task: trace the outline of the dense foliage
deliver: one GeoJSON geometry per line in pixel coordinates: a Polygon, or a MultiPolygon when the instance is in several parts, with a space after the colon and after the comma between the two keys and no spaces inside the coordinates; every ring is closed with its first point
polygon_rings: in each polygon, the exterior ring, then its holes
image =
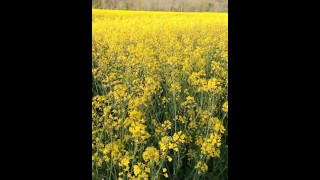
{"type": "Polygon", "coordinates": [[[227,179],[228,159],[227,131],[228,117],[228,21],[226,13],[189,13],[167,12],[121,11],[93,10],[92,67],[93,78],[92,121],[92,171],[93,179],[206,179],[227,179]]]}

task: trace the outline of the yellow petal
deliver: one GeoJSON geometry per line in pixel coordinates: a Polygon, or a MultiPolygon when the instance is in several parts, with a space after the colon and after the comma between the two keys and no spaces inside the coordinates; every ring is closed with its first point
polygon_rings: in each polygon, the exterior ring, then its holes
{"type": "Polygon", "coordinates": [[[168,171],[167,170],[166,168],[163,168],[163,171],[164,173],[168,171]]]}

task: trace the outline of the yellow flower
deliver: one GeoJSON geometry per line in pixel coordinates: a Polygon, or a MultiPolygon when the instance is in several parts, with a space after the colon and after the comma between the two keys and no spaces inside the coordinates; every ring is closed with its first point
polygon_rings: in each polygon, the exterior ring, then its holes
{"type": "Polygon", "coordinates": [[[164,175],[167,179],[169,177],[167,173],[164,174],[164,175]]]}
{"type": "Polygon", "coordinates": [[[175,141],[177,141],[179,137],[179,135],[175,133],[174,132],[173,139],[175,141]]]}
{"type": "Polygon", "coordinates": [[[206,137],[201,145],[201,153],[207,155],[211,156],[212,157],[220,157],[220,152],[218,148],[220,147],[221,143],[221,136],[219,134],[215,133],[211,133],[207,139],[206,137]]]}
{"type": "Polygon", "coordinates": [[[172,129],[171,128],[172,124],[169,120],[165,120],[163,124],[161,125],[164,130],[164,131],[172,129]]]}
{"type": "Polygon", "coordinates": [[[148,162],[149,161],[158,163],[159,161],[159,156],[160,158],[159,151],[153,146],[149,147],[147,147],[145,151],[143,153],[143,158],[145,162],[148,162]]]}
{"type": "Polygon", "coordinates": [[[132,157],[130,157],[128,152],[126,152],[125,156],[120,160],[119,165],[120,167],[124,167],[125,172],[126,171],[129,171],[129,165],[131,158],[132,157]]]}
{"type": "Polygon", "coordinates": [[[176,120],[177,120],[183,123],[183,124],[186,123],[186,117],[178,115],[176,118],[176,120]]]}
{"type": "Polygon", "coordinates": [[[181,91],[181,85],[177,82],[175,82],[171,84],[171,88],[168,90],[174,94],[180,93],[181,91]]]}
{"type": "Polygon", "coordinates": [[[222,111],[223,111],[227,113],[228,113],[228,101],[227,101],[223,104],[222,111]]]}
{"type": "Polygon", "coordinates": [[[205,162],[199,161],[195,167],[195,169],[199,170],[198,171],[198,174],[202,174],[200,173],[205,172],[208,170],[208,166],[204,163],[205,162]]]}
{"type": "Polygon", "coordinates": [[[150,168],[145,168],[145,172],[150,173],[150,168]]]}
{"type": "Polygon", "coordinates": [[[140,167],[138,165],[134,165],[133,169],[134,167],[134,172],[135,176],[138,176],[141,171],[140,167]]]}
{"type": "Polygon", "coordinates": [[[159,143],[160,148],[162,152],[167,151],[165,150],[169,149],[169,145],[171,140],[171,137],[167,136],[163,137],[162,137],[160,142],[159,143]]]}
{"type": "Polygon", "coordinates": [[[98,167],[101,167],[103,162],[100,158],[97,163],[98,167]]]}
{"type": "Polygon", "coordinates": [[[185,136],[186,138],[185,134],[182,134],[182,131],[177,132],[179,133],[174,133],[173,137],[173,141],[178,142],[184,143],[185,141],[185,136]]]}
{"type": "Polygon", "coordinates": [[[163,173],[167,172],[167,169],[165,168],[161,169],[163,170],[163,173]]]}

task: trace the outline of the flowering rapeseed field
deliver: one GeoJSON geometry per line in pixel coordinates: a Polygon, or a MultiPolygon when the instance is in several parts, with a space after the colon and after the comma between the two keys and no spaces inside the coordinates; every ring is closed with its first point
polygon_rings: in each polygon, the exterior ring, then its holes
{"type": "Polygon", "coordinates": [[[92,179],[189,179],[227,179],[228,159],[227,133],[228,113],[228,13],[195,13],[161,12],[93,10],[92,21],[92,72],[93,76],[92,93],[92,179]]]}

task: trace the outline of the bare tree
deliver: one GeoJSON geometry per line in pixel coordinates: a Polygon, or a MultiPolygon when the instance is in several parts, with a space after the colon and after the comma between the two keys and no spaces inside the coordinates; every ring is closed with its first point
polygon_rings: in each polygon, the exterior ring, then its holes
{"type": "Polygon", "coordinates": [[[92,8],[117,9],[142,10],[151,10],[174,11],[182,11],[180,12],[187,11],[224,11],[224,12],[228,11],[228,0],[92,0],[92,8]]]}

